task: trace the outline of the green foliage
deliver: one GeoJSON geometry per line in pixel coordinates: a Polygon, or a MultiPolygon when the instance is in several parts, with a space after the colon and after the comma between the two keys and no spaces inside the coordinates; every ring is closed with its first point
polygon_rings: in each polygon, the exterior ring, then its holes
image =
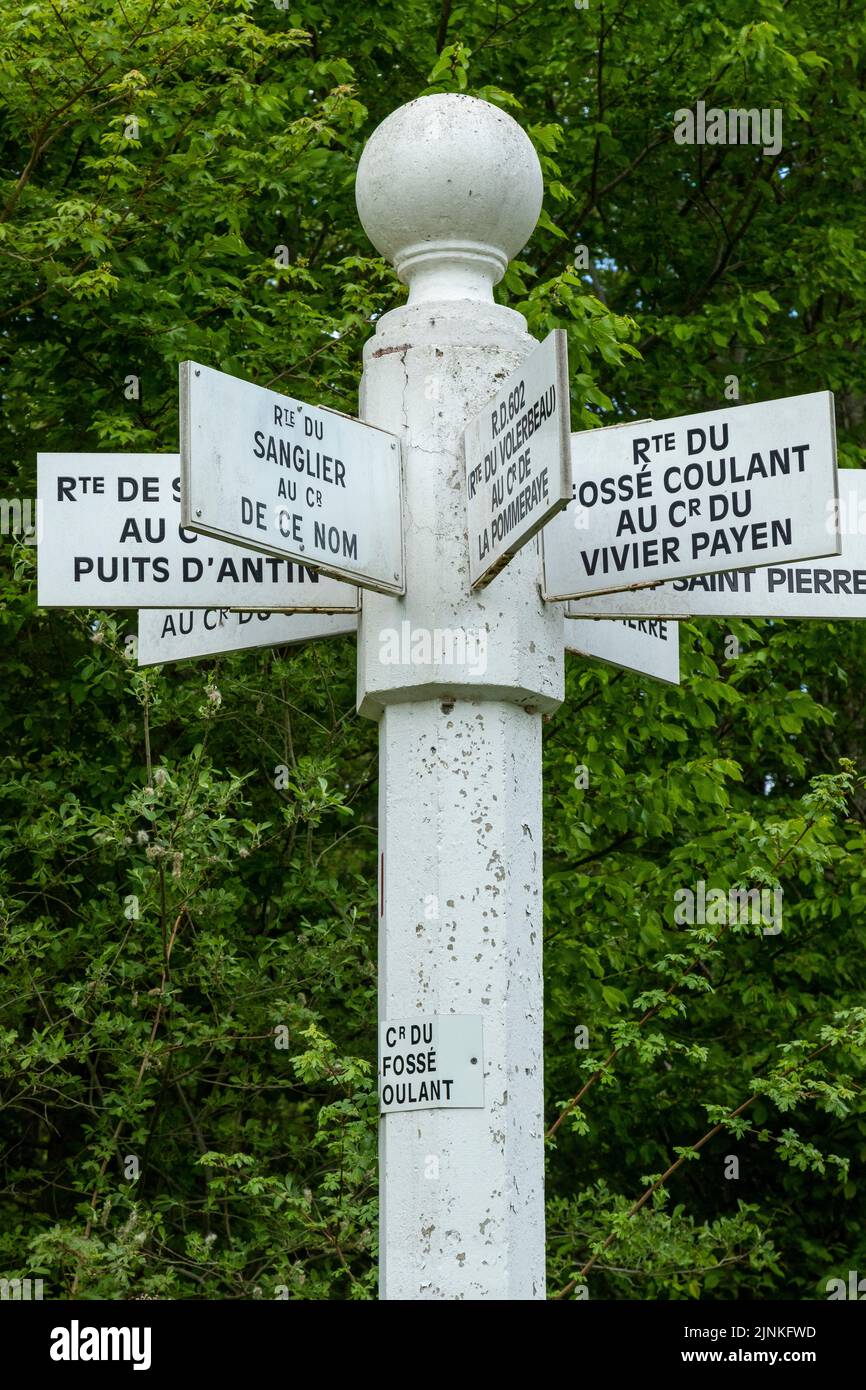
{"type": "MultiPolygon", "coordinates": [[[[567,329],[575,427],[719,407],[734,376],[743,402],[829,387],[836,392],[840,459],[864,466],[864,17],[859,4],[768,0],[757,20],[746,0],[657,0],[645,5],[375,3],[165,0],[7,0],[0,11],[0,344],[4,496],[32,494],[37,449],[177,449],[177,362],[187,357],[352,413],[364,340],[405,291],[363,237],[353,203],[353,175],[364,139],[389,110],[425,91],[467,91],[509,108],[531,133],[546,174],[541,225],[497,291],[538,333],[567,329]],[[783,151],[676,145],[673,113],[701,99],[724,108],[782,107],[783,151]]],[[[354,716],[354,646],[346,640],[137,673],[125,654],[134,616],[37,611],[32,550],[3,536],[0,586],[2,648],[0,901],[1,1272],[44,1277],[51,1297],[368,1298],[375,1293],[375,728],[354,716]]],[[[686,623],[683,687],[673,691],[569,657],[567,702],[545,729],[546,949],[551,1291],[623,1298],[820,1298],[828,1276],[866,1266],[863,984],[866,929],[862,699],[866,646],[859,624],[686,623]],[[783,931],[766,936],[763,923],[678,924],[673,894],[697,883],[783,890],[783,931]]]]}

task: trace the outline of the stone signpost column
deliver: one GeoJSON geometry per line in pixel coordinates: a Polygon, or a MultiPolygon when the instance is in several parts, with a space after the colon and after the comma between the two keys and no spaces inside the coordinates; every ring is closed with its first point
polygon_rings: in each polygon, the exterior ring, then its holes
{"type": "Polygon", "coordinates": [[[425,96],[393,112],[375,131],[363,153],[357,176],[357,203],[365,232],[409,287],[408,304],[384,315],[365,348],[360,417],[401,436],[404,442],[406,596],[399,598],[365,592],[358,647],[358,705],[380,728],[380,1020],[470,1015],[483,1020],[484,1108],[426,1108],[383,1115],[380,1121],[381,1296],[386,1299],[539,1299],[544,1298],[541,720],[563,697],[563,613],[540,599],[537,545],[531,540],[484,590],[470,593],[462,430],[535,346],[521,315],[494,302],[492,289],[532,233],[542,204],[542,177],[536,153],[524,131],[500,109],[466,95],[425,96]]]}

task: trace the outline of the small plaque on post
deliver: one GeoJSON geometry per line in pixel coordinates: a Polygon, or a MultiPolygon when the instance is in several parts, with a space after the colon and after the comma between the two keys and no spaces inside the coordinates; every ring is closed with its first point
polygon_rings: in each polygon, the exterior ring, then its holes
{"type": "Polygon", "coordinates": [[[482,1021],[480,1016],[443,1015],[380,1022],[379,1069],[380,1113],[438,1108],[484,1108],[482,1021]]]}

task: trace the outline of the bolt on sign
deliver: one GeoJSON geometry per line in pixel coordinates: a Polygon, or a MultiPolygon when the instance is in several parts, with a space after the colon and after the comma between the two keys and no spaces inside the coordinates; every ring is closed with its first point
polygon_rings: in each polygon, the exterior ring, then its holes
{"type": "Polygon", "coordinates": [[[184,659],[213,656],[239,650],[271,646],[293,645],[301,642],[357,632],[357,616],[353,614],[329,614],[260,612],[240,612],[223,609],[140,610],[138,624],[137,653],[138,666],[149,666],[184,659]]]}
{"type": "Polygon", "coordinates": [[[579,619],[567,617],[565,623],[565,649],[586,656],[590,656],[626,670],[638,672],[668,684],[680,685],[679,623],[655,620],[617,620],[579,619]]]}
{"type": "Polygon", "coordinates": [[[379,1045],[379,1085],[380,1113],[441,1108],[484,1108],[483,1024],[481,1016],[441,1015],[380,1022],[379,1045]]]}
{"type": "Polygon", "coordinates": [[[38,491],[42,507],[42,535],[38,545],[38,602],[41,607],[140,608],[183,606],[347,612],[358,611],[358,591],[305,566],[257,554],[199,536],[181,525],[179,456],[175,454],[114,454],[42,453],[37,456],[38,491]]]}
{"type": "Polygon", "coordinates": [[[828,525],[833,531],[838,524],[842,546],[839,557],[787,566],[765,566],[671,581],[657,586],[573,600],[566,606],[569,617],[618,617],[683,619],[701,617],[752,617],[837,620],[866,619],[866,470],[843,469],[839,474],[839,503],[828,508],[828,525]]]}
{"type": "Polygon", "coordinates": [[[571,436],[575,495],[567,510],[549,523],[542,534],[544,598],[552,601],[614,591],[655,582],[767,564],[781,565],[840,554],[840,534],[826,528],[827,509],[837,496],[835,429],[832,392],[817,392],[773,402],[739,406],[663,421],[587,431],[571,436]]]}
{"type": "Polygon", "coordinates": [[[554,330],[526,359],[464,431],[471,588],[486,586],[511,558],[553,516],[568,505],[572,496],[567,341],[564,330],[554,330]]]}
{"type": "Polygon", "coordinates": [[[399,440],[387,432],[334,411],[309,405],[191,361],[180,364],[181,492],[183,523],[193,530],[318,569],[323,574],[384,593],[405,593],[402,514],[402,458],[399,440]]]}

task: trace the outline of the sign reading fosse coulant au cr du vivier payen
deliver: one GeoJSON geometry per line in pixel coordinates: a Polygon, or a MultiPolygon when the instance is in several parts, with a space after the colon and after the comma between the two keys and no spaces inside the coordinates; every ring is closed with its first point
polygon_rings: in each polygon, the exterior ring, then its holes
{"type": "Polygon", "coordinates": [[[544,597],[553,601],[615,591],[634,586],[757,565],[786,564],[840,553],[839,530],[827,530],[827,507],[836,497],[835,428],[832,393],[817,392],[780,401],[741,406],[668,420],[587,431],[572,436],[574,499],[565,511],[551,520],[542,534],[544,597]]]}
{"type": "Polygon", "coordinates": [[[567,613],[576,618],[617,616],[630,618],[753,617],[835,620],[866,619],[866,470],[844,469],[838,474],[839,503],[827,506],[827,523],[831,533],[841,529],[841,552],[839,556],[787,565],[772,565],[691,577],[644,588],[569,601],[567,613]]]}

